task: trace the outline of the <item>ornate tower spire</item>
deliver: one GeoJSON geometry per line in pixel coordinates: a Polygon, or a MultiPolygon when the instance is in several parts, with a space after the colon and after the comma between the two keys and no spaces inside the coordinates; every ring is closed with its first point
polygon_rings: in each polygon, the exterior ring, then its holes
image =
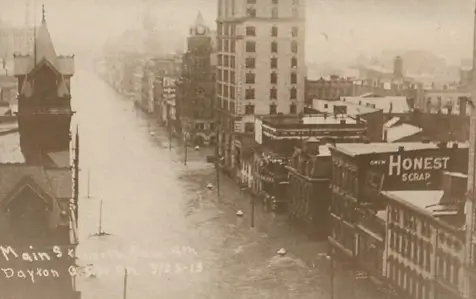
{"type": "Polygon", "coordinates": [[[45,8],[44,4],[42,4],[42,24],[46,23],[46,15],[45,8]]]}

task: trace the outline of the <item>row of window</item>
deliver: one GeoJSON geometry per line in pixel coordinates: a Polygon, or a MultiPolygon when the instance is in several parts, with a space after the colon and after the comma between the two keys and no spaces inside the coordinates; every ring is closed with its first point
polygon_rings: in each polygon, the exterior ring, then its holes
{"type": "Polygon", "coordinates": [[[234,39],[227,39],[217,38],[217,50],[218,52],[235,53],[236,51],[236,43],[234,39]]]}
{"type": "MultiPolygon", "coordinates": [[[[254,57],[247,57],[245,61],[245,67],[248,69],[252,69],[256,68],[256,58],[254,57]]],[[[273,56],[270,60],[270,68],[273,69],[277,69],[278,67],[278,58],[274,57],[273,56]]],[[[291,64],[291,68],[297,68],[298,64],[298,61],[296,57],[292,57],[290,62],[291,64]]]]}
{"type": "Polygon", "coordinates": [[[392,281],[403,290],[412,298],[417,299],[429,299],[431,294],[431,289],[430,282],[426,280],[420,275],[415,271],[406,266],[402,263],[392,258],[389,258],[388,263],[388,271],[390,280],[392,281]]]}
{"type": "Polygon", "coordinates": [[[345,248],[351,251],[352,252],[354,252],[355,238],[355,236],[353,230],[345,224],[337,219],[331,217],[331,221],[332,233],[331,235],[333,239],[345,248]]]}
{"type": "MultiPolygon", "coordinates": [[[[246,106],[245,104],[245,114],[248,115],[254,115],[255,113],[255,106],[251,104],[247,104],[246,106]]],[[[270,115],[274,115],[277,114],[277,105],[273,103],[269,107],[269,113],[270,115]]],[[[293,103],[294,104],[290,104],[289,109],[289,113],[292,114],[296,114],[297,112],[297,105],[293,103]]]]}
{"type": "MultiPolygon", "coordinates": [[[[253,18],[257,17],[256,10],[257,9],[253,6],[249,6],[246,11],[246,16],[252,18],[253,18]]],[[[274,19],[280,18],[279,17],[279,12],[278,7],[272,7],[270,17],[274,19]]],[[[292,18],[296,19],[299,18],[299,12],[297,7],[293,7],[292,10],[292,18]]]]}
{"type": "Polygon", "coordinates": [[[339,195],[333,192],[332,196],[332,200],[330,210],[332,214],[349,223],[353,223],[353,211],[355,208],[355,206],[353,202],[349,200],[347,200],[343,198],[339,195]]]}
{"type": "Polygon", "coordinates": [[[459,274],[461,267],[461,261],[455,257],[440,250],[437,250],[437,276],[443,280],[457,287],[459,283],[459,274]]]}
{"type": "MultiPolygon", "coordinates": [[[[255,93],[255,89],[253,88],[247,88],[245,91],[245,99],[248,100],[255,100],[256,98],[255,93]]],[[[276,87],[272,87],[269,91],[269,99],[272,100],[277,100],[278,98],[278,94],[277,89],[276,87]]],[[[297,100],[297,90],[295,87],[291,87],[290,90],[290,94],[289,99],[292,100],[297,100]]]]}
{"type": "Polygon", "coordinates": [[[393,250],[398,253],[403,257],[428,272],[432,271],[431,270],[431,261],[432,247],[431,243],[424,241],[409,233],[404,230],[397,228],[393,228],[395,229],[390,230],[389,237],[389,247],[393,250]]]}
{"type": "Polygon", "coordinates": [[[426,238],[431,238],[431,226],[429,222],[422,219],[416,220],[417,215],[414,215],[405,209],[397,208],[399,207],[389,205],[389,215],[390,213],[389,223],[391,223],[402,227],[410,231],[418,234],[426,238]],[[403,211],[403,217],[400,216],[403,211]]]}
{"type": "Polygon", "coordinates": [[[236,67],[235,58],[235,56],[232,56],[219,54],[218,56],[217,54],[218,66],[220,66],[229,67],[233,69],[236,67]]]}
{"type": "MultiPolygon", "coordinates": [[[[257,32],[256,27],[252,26],[247,26],[245,30],[246,36],[256,36],[257,32]]],[[[298,36],[299,28],[295,26],[291,28],[291,37],[296,37],[298,36]]],[[[278,28],[277,26],[273,26],[271,29],[271,33],[270,33],[272,37],[278,37],[278,28]]]]}
{"type": "Polygon", "coordinates": [[[351,169],[342,164],[342,165],[338,163],[334,163],[333,168],[332,184],[339,187],[341,189],[347,191],[357,197],[359,190],[359,186],[358,177],[356,169],[351,169]]]}
{"type": "MultiPolygon", "coordinates": [[[[247,4],[256,4],[257,2],[257,0],[247,0],[247,4]]],[[[279,4],[279,0],[270,0],[271,2],[271,4],[279,4]]],[[[299,5],[299,0],[293,0],[292,3],[294,5],[299,5]]],[[[260,0],[260,3],[264,1],[260,0]]]]}
{"type": "MultiPolygon", "coordinates": [[[[250,84],[254,84],[256,80],[256,76],[255,73],[251,72],[247,72],[245,76],[245,83],[250,84]]],[[[270,75],[270,83],[273,84],[278,84],[278,75],[276,72],[272,72],[270,75]]],[[[290,75],[290,83],[293,84],[297,84],[297,73],[293,72],[290,75]]]]}
{"type": "Polygon", "coordinates": [[[217,79],[218,81],[222,81],[226,83],[230,83],[234,85],[235,83],[235,72],[233,71],[224,70],[218,69],[217,72],[217,79]]]}
{"type": "Polygon", "coordinates": [[[235,87],[230,85],[222,84],[218,84],[217,87],[217,95],[225,98],[229,98],[232,100],[236,99],[235,98],[235,87]]]}
{"type": "MultiPolygon", "coordinates": [[[[245,48],[247,53],[255,53],[256,51],[256,42],[254,41],[246,41],[246,46],[245,48]]],[[[270,45],[270,49],[271,53],[278,53],[278,42],[274,41],[272,41],[270,45]]],[[[295,54],[298,52],[298,45],[297,41],[293,40],[292,42],[291,40],[291,52],[295,54]]]]}

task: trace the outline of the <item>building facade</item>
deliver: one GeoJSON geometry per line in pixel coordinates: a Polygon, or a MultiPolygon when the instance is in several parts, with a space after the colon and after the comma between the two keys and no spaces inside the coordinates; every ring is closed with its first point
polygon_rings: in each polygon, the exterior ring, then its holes
{"type": "Polygon", "coordinates": [[[294,0],[290,1],[280,1],[274,0],[267,2],[252,0],[237,0],[233,1],[219,0],[218,5],[217,30],[217,91],[216,108],[218,112],[218,123],[220,127],[219,142],[219,154],[224,157],[224,166],[230,169],[240,168],[242,147],[250,142],[242,139],[253,139],[247,132],[254,129],[254,115],[266,115],[279,113],[288,114],[296,114],[302,111],[304,103],[305,66],[304,55],[305,33],[305,1],[294,0]]]}
{"type": "Polygon", "coordinates": [[[187,39],[187,51],[184,55],[183,62],[183,70],[181,79],[177,93],[177,108],[181,124],[182,131],[193,144],[200,145],[215,143],[216,130],[214,124],[215,72],[211,59],[214,51],[209,27],[206,26],[200,12],[194,24],[190,29],[190,35],[187,39]]]}
{"type": "Polygon", "coordinates": [[[337,100],[344,96],[353,96],[353,84],[354,80],[349,78],[344,78],[337,76],[332,76],[328,79],[321,78],[316,80],[312,80],[306,79],[305,86],[305,101],[307,106],[312,106],[313,100],[315,99],[331,101],[332,100],[337,100]]]}
{"type": "Polygon", "coordinates": [[[412,143],[379,143],[357,144],[340,144],[330,147],[333,163],[333,174],[331,184],[332,193],[331,216],[331,234],[329,238],[329,242],[337,253],[354,262],[359,255],[359,240],[361,234],[357,228],[359,213],[364,215],[373,212],[366,218],[374,218],[373,225],[377,231],[382,229],[381,221],[377,219],[385,216],[379,212],[385,209],[385,205],[379,198],[381,191],[396,190],[439,190],[442,184],[441,171],[454,171],[466,173],[467,169],[467,147],[463,144],[455,144],[451,145],[420,142],[412,143]]]}
{"type": "Polygon", "coordinates": [[[311,236],[318,239],[327,238],[329,230],[329,210],[331,193],[329,184],[332,170],[332,160],[327,146],[307,144],[304,148],[296,149],[287,167],[289,184],[287,187],[287,210],[291,217],[304,227],[307,233],[311,236]]]}
{"type": "Polygon", "coordinates": [[[464,265],[465,237],[463,228],[464,220],[463,208],[467,176],[456,173],[444,173],[445,184],[442,190],[428,191],[398,191],[382,192],[382,198],[387,204],[387,231],[386,254],[384,258],[386,265],[384,276],[391,285],[409,298],[442,299],[465,298],[464,265]]]}
{"type": "Polygon", "coordinates": [[[2,296],[24,298],[80,298],[80,294],[76,289],[74,273],[76,268],[75,251],[78,242],[77,229],[78,210],[79,136],[76,134],[74,165],[72,162],[70,125],[72,116],[70,79],[74,73],[74,56],[57,56],[47,28],[45,15],[35,37],[35,55],[14,55],[14,74],[18,81],[18,131],[13,133],[15,138],[0,139],[3,147],[7,143],[13,154],[9,157],[2,156],[0,166],[2,181],[0,185],[0,203],[2,207],[0,214],[2,250],[0,284],[2,296]]]}
{"type": "MultiPolygon", "coordinates": [[[[303,148],[313,149],[314,152],[308,154],[315,155],[316,146],[332,142],[364,142],[366,133],[366,124],[362,121],[347,117],[333,117],[325,115],[315,115],[293,116],[278,115],[274,116],[263,116],[256,119],[255,124],[255,140],[252,146],[252,150],[242,153],[248,158],[243,160],[241,168],[242,172],[251,168],[254,174],[253,189],[256,194],[262,193],[266,197],[274,198],[280,204],[288,205],[289,194],[285,192],[286,184],[289,182],[285,165],[289,162],[295,153],[295,148],[303,148]]],[[[315,175],[304,171],[303,175],[311,177],[315,175]]],[[[309,187],[298,186],[297,188],[309,190],[309,187]]],[[[295,200],[299,202],[306,199],[304,197],[295,200]]],[[[306,181],[301,182],[305,185],[309,183],[306,181]]],[[[295,170],[300,173],[302,168],[295,170]]]]}

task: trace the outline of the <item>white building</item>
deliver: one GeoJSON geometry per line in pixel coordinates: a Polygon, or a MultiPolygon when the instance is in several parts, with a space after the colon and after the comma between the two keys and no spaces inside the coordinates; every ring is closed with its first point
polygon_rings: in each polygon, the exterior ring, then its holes
{"type": "Polygon", "coordinates": [[[220,118],[222,125],[226,123],[221,142],[224,146],[225,164],[232,168],[239,153],[243,142],[235,134],[252,133],[254,129],[254,116],[275,114],[279,113],[288,114],[296,114],[303,110],[304,102],[305,58],[305,0],[271,0],[267,1],[247,0],[218,0],[217,34],[217,105],[221,112],[220,118]]]}

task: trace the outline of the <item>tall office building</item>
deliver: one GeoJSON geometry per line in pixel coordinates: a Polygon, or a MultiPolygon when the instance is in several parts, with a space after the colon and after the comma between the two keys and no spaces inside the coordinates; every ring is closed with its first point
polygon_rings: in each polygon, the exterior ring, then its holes
{"type": "Polygon", "coordinates": [[[231,170],[240,164],[242,154],[253,137],[255,115],[290,114],[298,114],[303,110],[304,100],[305,56],[305,0],[218,0],[217,45],[216,104],[219,128],[219,151],[224,160],[224,166],[231,170]]]}

